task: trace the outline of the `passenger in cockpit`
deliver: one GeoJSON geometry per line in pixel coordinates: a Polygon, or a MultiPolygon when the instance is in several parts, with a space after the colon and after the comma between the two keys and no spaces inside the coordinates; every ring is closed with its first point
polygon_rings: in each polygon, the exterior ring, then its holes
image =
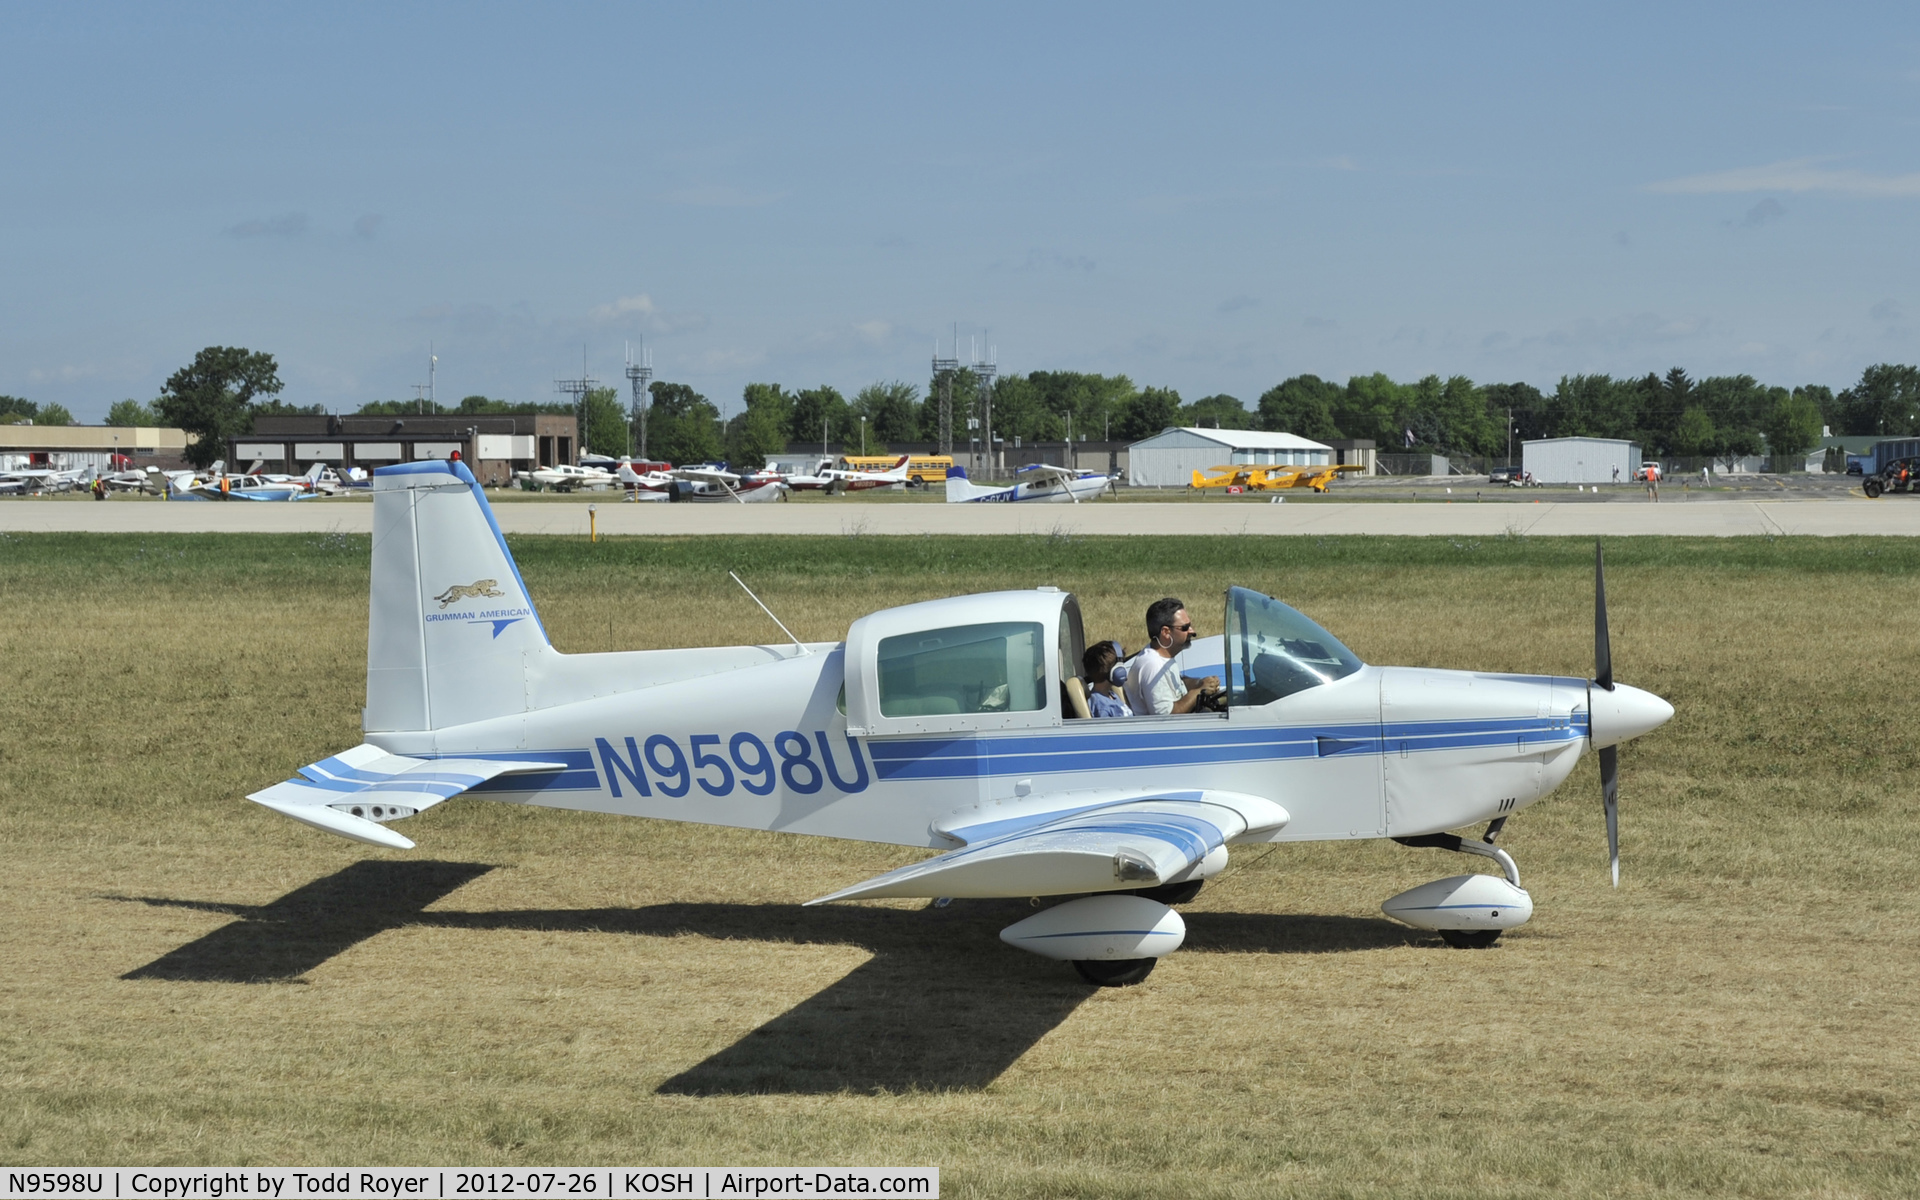
{"type": "Polygon", "coordinates": [[[1090,686],[1089,705],[1093,717],[1124,717],[1133,715],[1112,679],[1113,670],[1120,658],[1117,643],[1103,640],[1087,648],[1083,656],[1084,677],[1090,686]]]}

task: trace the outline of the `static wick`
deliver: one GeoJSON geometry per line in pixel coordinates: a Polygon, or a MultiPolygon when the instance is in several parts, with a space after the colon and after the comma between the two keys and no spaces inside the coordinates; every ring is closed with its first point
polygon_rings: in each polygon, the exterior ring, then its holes
{"type": "Polygon", "coordinates": [[[812,653],[752,591],[736,573],[730,570],[729,575],[779,628],[791,639],[802,656],[808,656],[812,653]]]}

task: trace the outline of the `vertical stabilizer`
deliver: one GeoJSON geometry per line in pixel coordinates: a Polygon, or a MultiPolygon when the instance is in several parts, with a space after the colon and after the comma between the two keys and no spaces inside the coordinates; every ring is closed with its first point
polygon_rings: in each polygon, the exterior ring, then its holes
{"type": "Polygon", "coordinates": [[[430,461],[379,468],[373,474],[374,509],[367,700],[362,723],[368,733],[437,729],[525,711],[528,660],[550,652],[546,635],[480,487],[463,463],[430,461]]]}
{"type": "Polygon", "coordinates": [[[963,502],[971,500],[982,491],[988,489],[981,489],[972,484],[962,466],[956,465],[948,468],[945,489],[945,498],[947,502],[963,502]]]}

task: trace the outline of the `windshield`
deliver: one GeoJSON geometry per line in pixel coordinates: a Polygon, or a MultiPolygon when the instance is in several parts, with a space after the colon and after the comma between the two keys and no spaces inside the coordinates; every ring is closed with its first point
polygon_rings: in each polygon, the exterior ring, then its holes
{"type": "Polygon", "coordinates": [[[1230,703],[1235,706],[1268,704],[1285,696],[1345,677],[1360,669],[1363,663],[1339,641],[1299,611],[1279,601],[1247,589],[1235,587],[1228,590],[1226,609],[1226,656],[1230,669],[1230,703]]]}

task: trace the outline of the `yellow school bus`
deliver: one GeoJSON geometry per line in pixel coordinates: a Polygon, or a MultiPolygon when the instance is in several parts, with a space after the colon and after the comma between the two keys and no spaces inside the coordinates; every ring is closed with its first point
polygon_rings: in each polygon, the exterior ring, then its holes
{"type": "MultiPolygon", "coordinates": [[[[911,455],[908,464],[908,476],[921,483],[944,483],[948,469],[954,465],[952,457],[948,455],[911,455]]],[[[883,472],[891,470],[900,456],[896,454],[881,455],[844,455],[837,466],[849,470],[883,472]]]]}

